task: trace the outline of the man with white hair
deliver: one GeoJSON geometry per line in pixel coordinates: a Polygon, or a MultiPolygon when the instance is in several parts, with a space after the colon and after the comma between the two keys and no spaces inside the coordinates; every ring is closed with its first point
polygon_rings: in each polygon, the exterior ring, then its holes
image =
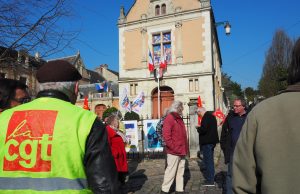
{"type": "Polygon", "coordinates": [[[199,143],[203,152],[203,160],[206,168],[205,175],[205,179],[204,186],[214,186],[214,176],[215,172],[214,167],[214,150],[215,146],[219,141],[217,129],[217,122],[216,118],[211,114],[213,113],[208,111],[203,107],[199,107],[197,110],[197,114],[202,117],[201,124],[198,126],[196,128],[199,134],[199,143]]]}
{"type": "Polygon", "coordinates": [[[183,178],[185,166],[185,157],[187,154],[188,150],[187,135],[185,126],[182,118],[183,106],[182,101],[174,101],[169,110],[169,114],[166,117],[163,124],[163,138],[165,142],[165,148],[167,155],[167,166],[165,171],[161,194],[169,193],[170,188],[176,176],[176,194],[181,194],[185,193],[184,190],[184,178],[183,178]]]}

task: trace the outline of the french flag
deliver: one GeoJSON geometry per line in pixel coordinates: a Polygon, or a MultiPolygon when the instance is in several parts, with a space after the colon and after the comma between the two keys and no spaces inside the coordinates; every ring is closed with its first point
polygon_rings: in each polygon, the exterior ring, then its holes
{"type": "Polygon", "coordinates": [[[160,68],[165,69],[167,68],[167,61],[165,49],[164,48],[163,57],[160,58],[160,68]]]}
{"type": "Polygon", "coordinates": [[[149,49],[148,62],[148,68],[150,72],[153,72],[154,71],[154,67],[153,58],[151,53],[149,49]]]}
{"type": "Polygon", "coordinates": [[[108,86],[107,82],[102,82],[104,83],[97,83],[96,82],[95,87],[97,91],[101,91],[108,92],[108,86]]]}

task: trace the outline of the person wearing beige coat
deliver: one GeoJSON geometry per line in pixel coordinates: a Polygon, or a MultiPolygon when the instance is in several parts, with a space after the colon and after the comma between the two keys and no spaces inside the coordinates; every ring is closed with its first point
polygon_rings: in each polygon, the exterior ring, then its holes
{"type": "Polygon", "coordinates": [[[288,81],[289,85],[287,89],[280,94],[263,101],[253,108],[248,115],[244,125],[235,149],[233,159],[233,192],[237,194],[255,193],[272,194],[300,194],[300,188],[299,182],[300,178],[300,39],[298,39],[293,50],[292,61],[289,67],[288,81]]]}

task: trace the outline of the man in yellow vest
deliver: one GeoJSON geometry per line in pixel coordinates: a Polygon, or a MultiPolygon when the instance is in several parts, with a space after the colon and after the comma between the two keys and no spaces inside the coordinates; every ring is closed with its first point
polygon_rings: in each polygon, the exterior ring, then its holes
{"type": "Polygon", "coordinates": [[[60,60],[45,63],[37,72],[37,79],[39,82],[40,91],[36,99],[30,102],[4,111],[0,116],[0,193],[10,194],[11,193],[16,194],[20,193],[24,194],[45,193],[90,193],[113,194],[122,193],[117,189],[119,188],[115,164],[109,146],[105,126],[98,120],[95,114],[74,105],[78,92],[78,81],[82,78],[76,68],[68,62],[60,60]]]}

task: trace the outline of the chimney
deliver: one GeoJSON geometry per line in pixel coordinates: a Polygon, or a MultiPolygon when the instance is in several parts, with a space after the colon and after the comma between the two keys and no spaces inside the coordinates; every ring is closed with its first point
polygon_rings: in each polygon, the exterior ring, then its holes
{"type": "Polygon", "coordinates": [[[106,64],[101,64],[100,67],[102,69],[108,69],[108,65],[106,64]]]}

